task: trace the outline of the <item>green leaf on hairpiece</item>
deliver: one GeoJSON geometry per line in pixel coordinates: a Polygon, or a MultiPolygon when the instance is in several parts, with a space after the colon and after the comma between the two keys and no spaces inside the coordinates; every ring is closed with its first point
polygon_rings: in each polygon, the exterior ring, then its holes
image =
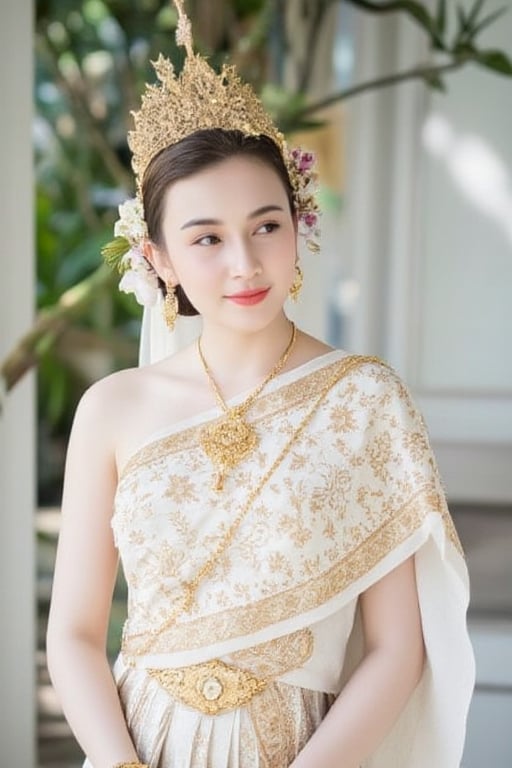
{"type": "Polygon", "coordinates": [[[130,244],[127,238],[121,236],[117,236],[111,241],[103,246],[101,250],[101,254],[106,263],[113,269],[117,269],[120,273],[122,271],[121,264],[121,259],[130,249],[130,244]]]}

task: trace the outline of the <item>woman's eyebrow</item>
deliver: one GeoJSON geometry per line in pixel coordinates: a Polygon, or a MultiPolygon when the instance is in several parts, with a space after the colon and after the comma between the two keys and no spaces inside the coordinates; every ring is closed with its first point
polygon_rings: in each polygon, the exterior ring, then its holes
{"type": "Polygon", "coordinates": [[[211,218],[205,218],[201,219],[192,219],[183,224],[180,229],[183,230],[187,228],[198,226],[209,225],[207,226],[215,225],[219,225],[222,223],[220,220],[211,218]]]}
{"type": "Polygon", "coordinates": [[[283,211],[283,209],[280,205],[271,204],[270,205],[266,205],[259,208],[252,212],[248,217],[250,219],[255,218],[266,213],[274,211],[283,211]]]}
{"type": "MultiPolygon", "coordinates": [[[[182,230],[193,227],[200,226],[207,226],[222,225],[222,220],[211,218],[198,218],[196,219],[192,219],[183,224],[180,229],[182,230]]],[[[261,215],[274,211],[283,211],[283,207],[273,204],[269,204],[261,207],[250,213],[247,218],[250,219],[256,218],[261,215]]]]}

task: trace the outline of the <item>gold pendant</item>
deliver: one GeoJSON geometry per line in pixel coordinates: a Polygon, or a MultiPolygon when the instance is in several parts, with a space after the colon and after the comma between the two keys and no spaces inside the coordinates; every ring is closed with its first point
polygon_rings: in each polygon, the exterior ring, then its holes
{"type": "Polygon", "coordinates": [[[214,485],[214,490],[222,490],[224,477],[224,470],[233,468],[241,462],[259,443],[259,438],[253,426],[248,423],[235,411],[230,411],[222,420],[211,425],[207,425],[201,432],[200,441],[202,448],[214,464],[221,469],[217,473],[214,485]]]}

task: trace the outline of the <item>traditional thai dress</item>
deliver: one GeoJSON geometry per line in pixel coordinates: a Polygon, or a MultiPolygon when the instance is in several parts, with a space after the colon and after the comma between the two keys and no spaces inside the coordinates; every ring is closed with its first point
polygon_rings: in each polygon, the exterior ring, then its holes
{"type": "MultiPolygon", "coordinates": [[[[129,459],[119,479],[112,524],[129,591],[123,646],[113,670],[127,722],[140,759],[154,768],[286,768],[316,730],[363,654],[358,595],[413,554],[426,652],[423,677],[390,733],[363,768],[459,768],[462,754],[467,713],[474,681],[473,657],[467,631],[468,577],[462,550],[447,507],[425,425],[404,384],[390,368],[374,359],[332,351],[275,378],[247,414],[259,437],[258,449],[228,474],[222,492],[212,489],[213,466],[200,445],[201,430],[220,416],[214,408],[151,436],[129,459]],[[180,611],[185,588],[217,551],[214,566],[200,583],[188,611],[180,611]],[[240,521],[227,547],[222,544],[236,516],[240,521]]],[[[244,401],[244,394],[227,402],[231,405],[244,401]]]]}

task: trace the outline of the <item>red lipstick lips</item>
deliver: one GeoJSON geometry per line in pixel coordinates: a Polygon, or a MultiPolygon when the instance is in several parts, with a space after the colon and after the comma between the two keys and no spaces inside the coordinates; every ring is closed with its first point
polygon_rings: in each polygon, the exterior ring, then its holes
{"type": "Polygon", "coordinates": [[[257,304],[264,300],[270,289],[271,288],[266,288],[262,289],[256,289],[244,291],[235,294],[227,295],[226,298],[240,305],[247,306],[257,304]]]}

